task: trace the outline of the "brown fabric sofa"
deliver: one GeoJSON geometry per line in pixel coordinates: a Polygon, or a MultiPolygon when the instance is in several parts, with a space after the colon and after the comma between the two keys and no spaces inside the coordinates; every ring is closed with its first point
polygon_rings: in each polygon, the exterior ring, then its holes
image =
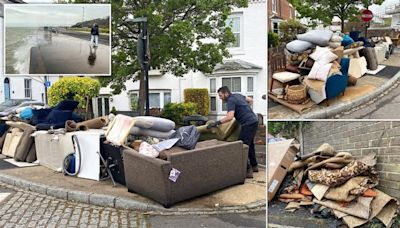
{"type": "Polygon", "coordinates": [[[129,191],[137,193],[152,199],[160,203],[165,207],[169,207],[175,203],[212,192],[230,186],[244,183],[246,175],[246,168],[248,152],[248,147],[241,142],[243,141],[228,142],[213,140],[209,140],[198,143],[195,149],[171,153],[166,154],[167,160],[147,157],[140,154],[132,149],[124,149],[124,164],[126,185],[129,191]],[[170,171],[174,168],[181,172],[176,182],[169,180],[170,171]]]}

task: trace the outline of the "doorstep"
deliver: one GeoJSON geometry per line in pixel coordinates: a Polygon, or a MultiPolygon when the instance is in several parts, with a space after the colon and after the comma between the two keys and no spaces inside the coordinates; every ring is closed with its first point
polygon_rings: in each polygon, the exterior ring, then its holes
{"type": "Polygon", "coordinates": [[[68,200],[100,206],[143,211],[152,214],[211,214],[224,212],[229,213],[256,211],[260,211],[265,210],[266,204],[265,191],[266,185],[265,181],[266,175],[265,169],[261,169],[259,173],[254,173],[254,179],[246,179],[245,184],[232,186],[219,191],[179,203],[167,209],[155,202],[138,194],[133,193],[129,193],[126,187],[118,184],[114,188],[111,181],[112,180],[96,181],[73,177],[66,176],[42,166],[36,166],[34,167],[18,168],[2,170],[0,174],[0,182],[19,188],[68,200]]]}

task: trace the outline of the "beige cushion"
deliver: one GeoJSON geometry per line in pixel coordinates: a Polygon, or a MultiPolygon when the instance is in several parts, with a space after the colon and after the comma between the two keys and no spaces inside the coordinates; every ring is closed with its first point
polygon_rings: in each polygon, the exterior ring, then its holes
{"type": "Polygon", "coordinates": [[[326,64],[330,63],[338,58],[338,56],[333,53],[330,49],[331,48],[324,48],[317,46],[315,52],[310,55],[310,59],[311,58],[317,62],[321,63],[322,64],[326,64]]]}
{"type": "Polygon", "coordinates": [[[273,75],[273,79],[280,81],[281,83],[285,83],[299,78],[301,75],[297,73],[288,72],[284,71],[286,72],[282,72],[274,73],[273,75]]]}
{"type": "Polygon", "coordinates": [[[352,77],[358,78],[362,77],[367,71],[367,62],[364,56],[359,58],[354,58],[350,59],[349,70],[348,74],[354,76],[352,77]]]}

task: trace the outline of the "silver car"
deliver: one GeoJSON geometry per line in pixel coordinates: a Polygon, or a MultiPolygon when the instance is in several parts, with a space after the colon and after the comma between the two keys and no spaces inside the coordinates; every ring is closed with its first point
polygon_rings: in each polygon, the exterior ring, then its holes
{"type": "Polygon", "coordinates": [[[37,101],[26,99],[10,99],[0,103],[0,117],[7,116],[12,114],[16,114],[16,110],[22,107],[26,107],[31,105],[40,106],[44,106],[44,102],[37,101]]]}

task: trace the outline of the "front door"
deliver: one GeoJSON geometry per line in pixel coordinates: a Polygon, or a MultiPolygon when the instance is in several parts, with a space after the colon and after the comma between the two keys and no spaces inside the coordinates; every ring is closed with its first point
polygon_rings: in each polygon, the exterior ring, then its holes
{"type": "Polygon", "coordinates": [[[4,81],[4,88],[5,100],[9,100],[11,98],[10,91],[10,83],[8,78],[5,78],[4,81]]]}

